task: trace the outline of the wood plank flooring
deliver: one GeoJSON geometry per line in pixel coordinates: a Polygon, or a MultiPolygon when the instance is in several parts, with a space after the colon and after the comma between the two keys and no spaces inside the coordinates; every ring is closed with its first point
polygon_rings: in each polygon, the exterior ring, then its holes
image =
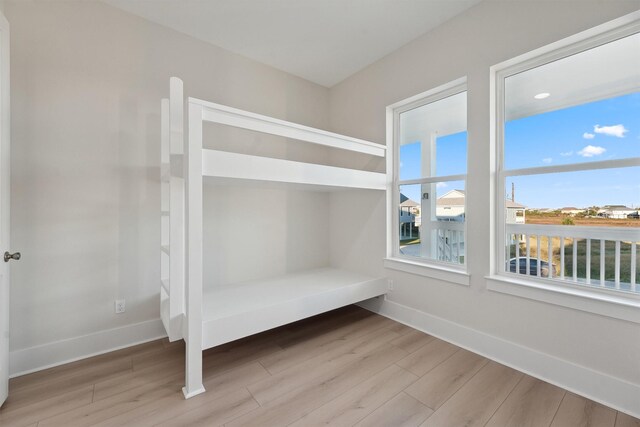
{"type": "Polygon", "coordinates": [[[406,426],[568,427],[575,426],[614,427],[640,427],[639,420],[519,372],[443,341],[354,306],[350,306],[205,351],[203,360],[205,393],[185,401],[180,390],[184,380],[184,344],[159,340],[13,379],[10,383],[10,397],[0,412],[0,426],[255,426],[266,427],[289,426],[303,427],[324,425],[397,427],[406,426]]]}

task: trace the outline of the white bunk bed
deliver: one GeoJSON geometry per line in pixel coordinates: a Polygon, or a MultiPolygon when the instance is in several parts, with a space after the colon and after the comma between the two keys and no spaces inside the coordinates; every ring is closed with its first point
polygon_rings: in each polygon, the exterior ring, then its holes
{"type": "Polygon", "coordinates": [[[320,268],[277,277],[203,289],[203,179],[215,180],[222,184],[242,182],[270,182],[292,187],[328,191],[351,188],[384,191],[386,187],[386,174],[213,150],[203,148],[203,122],[211,122],[380,157],[385,157],[385,146],[320,130],[188,97],[188,140],[184,138],[184,102],[182,81],[176,77],[170,79],[170,99],[162,99],[162,149],[161,162],[162,190],[161,215],[162,227],[161,250],[161,317],[170,340],[184,339],[186,343],[186,382],[183,392],[186,398],[205,392],[202,382],[202,351],[209,348],[340,307],[385,294],[389,288],[386,278],[375,278],[335,268],[320,268]]]}

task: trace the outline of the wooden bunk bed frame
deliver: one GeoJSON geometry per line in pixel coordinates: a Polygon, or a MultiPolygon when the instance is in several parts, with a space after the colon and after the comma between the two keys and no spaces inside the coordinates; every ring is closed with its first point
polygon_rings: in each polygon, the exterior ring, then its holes
{"type": "Polygon", "coordinates": [[[211,122],[380,157],[385,157],[385,146],[276,119],[188,97],[188,140],[184,138],[184,109],[183,82],[174,76],[170,80],[170,98],[161,101],[161,288],[161,316],[170,341],[184,339],[186,343],[186,382],[183,392],[186,399],[205,391],[202,381],[202,351],[209,348],[347,305],[385,294],[388,290],[387,278],[375,278],[335,268],[324,268],[290,274],[275,278],[218,286],[205,292],[203,286],[203,179],[216,179],[224,183],[228,180],[254,182],[275,182],[309,189],[329,191],[349,188],[385,191],[387,184],[386,174],[206,149],[203,146],[203,122],[211,122]]]}

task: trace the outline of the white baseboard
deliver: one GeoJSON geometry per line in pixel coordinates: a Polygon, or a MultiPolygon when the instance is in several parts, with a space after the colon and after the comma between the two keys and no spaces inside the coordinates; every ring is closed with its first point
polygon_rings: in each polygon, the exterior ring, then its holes
{"type": "Polygon", "coordinates": [[[378,298],[365,301],[359,304],[364,308],[429,334],[527,374],[623,412],[640,419],[640,386],[623,380],[520,345],[467,327],[388,300],[378,298]]]}
{"type": "Polygon", "coordinates": [[[9,372],[11,378],[101,354],[166,337],[166,332],[160,319],[152,320],[102,331],[86,335],[10,352],[9,359],[9,372]]]}

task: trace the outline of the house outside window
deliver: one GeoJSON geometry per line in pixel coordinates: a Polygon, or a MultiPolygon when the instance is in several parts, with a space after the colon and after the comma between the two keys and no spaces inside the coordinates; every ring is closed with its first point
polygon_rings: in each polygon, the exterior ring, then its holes
{"type": "Polygon", "coordinates": [[[636,21],[625,26],[591,34],[532,53],[492,68],[495,79],[496,204],[496,253],[494,269],[496,275],[545,286],[544,290],[591,292],[614,296],[611,301],[621,298],[637,301],[640,294],[640,213],[640,24],[636,21]],[[509,208],[524,207],[524,212],[510,215],[509,208]],[[518,198],[508,198],[508,190],[518,198]]]}
{"type": "Polygon", "coordinates": [[[388,224],[388,259],[409,261],[428,267],[451,269],[464,272],[466,253],[466,227],[465,193],[467,161],[467,104],[466,79],[460,79],[388,107],[387,111],[388,143],[390,155],[388,159],[388,173],[390,177],[388,224]]]}

